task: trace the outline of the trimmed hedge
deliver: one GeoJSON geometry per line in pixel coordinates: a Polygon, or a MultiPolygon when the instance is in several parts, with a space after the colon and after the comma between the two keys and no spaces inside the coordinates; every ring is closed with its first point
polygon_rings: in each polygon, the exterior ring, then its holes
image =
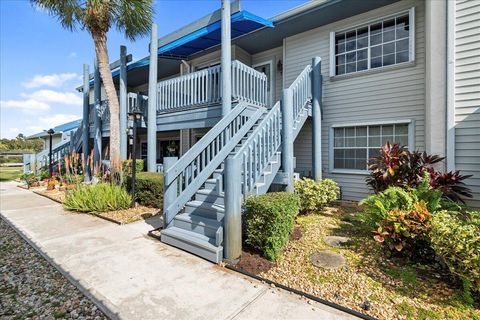
{"type": "MultiPolygon", "coordinates": [[[[122,163],[123,172],[127,175],[131,175],[132,171],[132,165],[133,161],[130,159],[128,160],[123,160],[122,163]]],[[[144,160],[142,159],[136,159],[136,173],[143,172],[144,170],[144,160]]]]}
{"type": "Polygon", "coordinates": [[[469,212],[465,215],[457,212],[439,211],[431,219],[430,241],[436,253],[445,263],[453,274],[458,275],[464,282],[469,287],[480,294],[480,211],[469,212]]]}
{"type": "Polygon", "coordinates": [[[266,258],[270,260],[275,260],[279,257],[282,248],[288,240],[289,236],[293,230],[295,218],[299,211],[299,199],[297,195],[293,193],[278,192],[276,193],[269,193],[248,198],[245,203],[246,213],[246,238],[245,242],[255,248],[261,251],[266,258]]]}
{"type": "Polygon", "coordinates": [[[295,193],[299,195],[301,208],[300,209],[302,213],[306,213],[313,212],[320,209],[329,203],[335,200],[339,197],[340,193],[340,189],[337,184],[337,183],[330,179],[324,179],[320,181],[316,181],[308,178],[304,178],[300,180],[295,180],[294,184],[295,188],[295,193]]]}
{"type": "MultiPolygon", "coordinates": [[[[145,206],[163,209],[163,182],[164,181],[162,173],[148,172],[140,172],[136,174],[136,201],[141,204],[145,206]]],[[[131,190],[132,181],[131,176],[127,176],[127,189],[131,190]]]]}

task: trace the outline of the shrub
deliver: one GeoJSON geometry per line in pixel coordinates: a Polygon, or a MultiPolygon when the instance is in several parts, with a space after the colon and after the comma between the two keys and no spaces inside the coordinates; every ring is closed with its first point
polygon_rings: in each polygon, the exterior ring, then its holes
{"type": "Polygon", "coordinates": [[[125,189],[120,186],[108,183],[100,183],[95,185],[86,185],[80,186],[68,193],[65,198],[63,205],[66,209],[83,212],[101,212],[117,210],[129,208],[132,202],[132,199],[130,195],[125,189]]]}
{"type": "Polygon", "coordinates": [[[276,192],[247,198],[245,205],[246,209],[246,243],[261,251],[266,258],[270,260],[276,260],[281,252],[281,249],[288,240],[289,236],[293,229],[295,217],[298,213],[299,209],[299,199],[297,195],[293,193],[276,192]]]}
{"type": "Polygon", "coordinates": [[[395,250],[399,252],[405,249],[412,251],[411,249],[419,246],[415,244],[418,240],[425,243],[428,231],[428,221],[431,216],[424,201],[421,201],[414,204],[412,210],[405,210],[394,208],[387,213],[386,218],[381,221],[375,233],[374,239],[379,242],[386,244],[391,251],[395,250]]]}
{"type": "Polygon", "coordinates": [[[337,183],[330,179],[326,179],[319,181],[315,181],[308,178],[304,178],[300,180],[295,180],[295,193],[299,196],[301,209],[303,213],[315,211],[320,209],[324,206],[333,201],[337,199],[340,193],[340,189],[337,184],[337,183]]]}
{"type": "Polygon", "coordinates": [[[457,212],[453,212],[441,211],[434,215],[431,221],[431,229],[429,234],[432,245],[436,253],[445,263],[451,272],[462,279],[467,290],[470,285],[472,290],[480,293],[480,211],[469,212],[464,215],[457,212]]]}
{"type": "MultiPolygon", "coordinates": [[[[132,171],[132,165],[133,161],[130,159],[128,160],[126,160],[122,161],[122,168],[125,175],[131,175],[132,171]]],[[[143,171],[144,169],[144,160],[142,159],[136,159],[136,172],[138,173],[143,171]]]]}
{"type": "Polygon", "coordinates": [[[39,180],[43,180],[49,178],[50,178],[49,172],[45,170],[42,170],[39,175],[39,180]]]}
{"type": "Polygon", "coordinates": [[[369,169],[371,170],[370,176],[366,178],[367,184],[377,193],[385,190],[389,187],[394,186],[405,188],[415,188],[420,184],[425,173],[430,173],[430,186],[443,192],[443,197],[450,200],[463,202],[462,197],[473,197],[470,191],[465,185],[463,181],[472,175],[461,175],[458,171],[441,173],[434,169],[433,165],[444,160],[444,158],[437,155],[429,155],[425,152],[414,151],[412,152],[407,149],[396,144],[391,145],[388,141],[381,149],[378,156],[370,159],[369,169]]]}
{"type": "MultiPolygon", "coordinates": [[[[143,205],[163,209],[163,173],[145,172],[141,172],[136,175],[136,201],[143,205]]],[[[131,187],[132,181],[131,176],[127,176],[127,189],[131,191],[131,187]]]]}

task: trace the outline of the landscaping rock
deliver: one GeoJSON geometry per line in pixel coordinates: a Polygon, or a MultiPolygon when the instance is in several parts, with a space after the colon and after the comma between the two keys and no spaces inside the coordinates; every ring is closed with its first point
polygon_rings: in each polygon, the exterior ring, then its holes
{"type": "Polygon", "coordinates": [[[351,245],[353,242],[350,238],[346,237],[338,236],[326,236],[324,240],[326,244],[327,244],[333,247],[342,247],[351,245]]]}
{"type": "Polygon", "coordinates": [[[312,254],[310,258],[311,262],[313,265],[318,267],[332,269],[336,269],[341,267],[345,265],[346,261],[343,255],[334,252],[329,250],[325,250],[312,254]]]}

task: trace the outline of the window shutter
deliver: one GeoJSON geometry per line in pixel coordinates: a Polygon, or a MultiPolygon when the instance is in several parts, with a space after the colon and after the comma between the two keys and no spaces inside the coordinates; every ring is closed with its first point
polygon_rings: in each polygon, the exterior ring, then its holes
{"type": "Polygon", "coordinates": [[[415,7],[412,7],[409,11],[409,27],[410,25],[409,33],[409,40],[410,38],[409,45],[409,61],[411,61],[411,62],[415,60],[415,7]]]}
{"type": "Polygon", "coordinates": [[[334,77],[335,75],[335,32],[330,32],[330,77],[334,77]]]}

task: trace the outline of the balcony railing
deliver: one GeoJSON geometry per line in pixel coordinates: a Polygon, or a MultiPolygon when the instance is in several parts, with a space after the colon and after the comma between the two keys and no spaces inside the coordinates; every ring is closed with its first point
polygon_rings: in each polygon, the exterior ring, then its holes
{"type": "MultiPolygon", "coordinates": [[[[220,65],[209,68],[175,78],[158,82],[157,87],[157,113],[175,112],[197,107],[221,103],[222,97],[222,74],[220,65]]],[[[266,106],[268,101],[267,92],[267,76],[236,60],[232,62],[232,99],[239,101],[243,101],[260,106],[266,106]]]]}

